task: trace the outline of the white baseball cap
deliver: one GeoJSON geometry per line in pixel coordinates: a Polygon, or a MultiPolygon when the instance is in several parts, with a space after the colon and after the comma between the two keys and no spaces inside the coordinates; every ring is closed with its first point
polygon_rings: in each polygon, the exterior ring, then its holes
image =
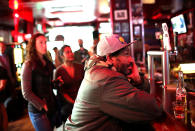
{"type": "Polygon", "coordinates": [[[130,43],[126,43],[123,37],[120,36],[116,34],[112,34],[114,35],[108,36],[100,40],[97,46],[97,55],[101,56],[105,56],[105,55],[113,53],[135,42],[130,43]]]}

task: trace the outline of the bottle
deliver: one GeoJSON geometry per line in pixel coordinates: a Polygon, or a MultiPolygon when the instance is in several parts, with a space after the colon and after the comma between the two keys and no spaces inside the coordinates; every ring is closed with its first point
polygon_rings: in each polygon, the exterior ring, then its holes
{"type": "Polygon", "coordinates": [[[186,93],[187,95],[186,90],[184,87],[184,84],[183,73],[184,72],[180,71],[178,73],[178,82],[176,90],[176,101],[177,103],[181,103],[186,104],[186,93]]]}

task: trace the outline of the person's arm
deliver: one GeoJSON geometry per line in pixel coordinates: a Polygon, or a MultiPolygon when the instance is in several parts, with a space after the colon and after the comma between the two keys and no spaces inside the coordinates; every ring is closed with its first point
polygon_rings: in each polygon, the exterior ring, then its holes
{"type": "Polygon", "coordinates": [[[61,74],[62,72],[61,73],[62,69],[61,71],[60,68],[56,69],[55,74],[55,81],[56,79],[59,83],[58,86],[60,87],[57,88],[58,92],[59,93],[64,96],[62,97],[68,102],[72,104],[74,104],[74,100],[66,93],[62,93],[62,89],[60,88],[63,88],[64,81],[63,80],[63,76],[62,75],[64,74],[61,74]]]}
{"type": "Polygon", "coordinates": [[[149,93],[150,93],[150,85],[148,79],[146,78],[145,77],[143,73],[139,73],[141,80],[141,82],[139,83],[134,82],[133,80],[129,82],[132,84],[132,85],[138,89],[145,91],[149,93]]]}
{"type": "Polygon", "coordinates": [[[6,83],[8,79],[8,74],[6,69],[0,66],[0,91],[4,90],[6,86],[6,83]]]}
{"type": "Polygon", "coordinates": [[[64,93],[63,95],[66,101],[72,104],[74,104],[74,101],[68,94],[64,93]]]}
{"type": "Polygon", "coordinates": [[[90,57],[89,51],[86,49],[87,59],[91,58],[90,57]]]}
{"type": "Polygon", "coordinates": [[[7,80],[2,79],[1,81],[0,79],[0,92],[5,89],[6,84],[7,80]]]}
{"type": "Polygon", "coordinates": [[[141,91],[132,86],[125,77],[121,76],[116,76],[107,80],[102,89],[101,102],[100,109],[105,113],[121,120],[128,123],[130,122],[147,121],[153,120],[157,118],[162,115],[163,110],[161,104],[159,107],[158,103],[154,97],[144,91],[141,91]]]}
{"type": "Polygon", "coordinates": [[[144,74],[139,72],[137,65],[136,65],[134,60],[132,59],[131,58],[132,70],[131,68],[132,72],[128,75],[127,76],[127,77],[130,83],[135,87],[141,90],[143,90],[149,93],[150,93],[150,88],[148,80],[144,77],[144,74]]]}
{"type": "Polygon", "coordinates": [[[140,76],[139,71],[136,64],[135,63],[135,62],[132,58],[131,61],[131,70],[130,74],[127,75],[127,77],[131,83],[132,80],[134,84],[138,84],[137,85],[142,83],[142,80],[140,76]]]}
{"type": "Polygon", "coordinates": [[[32,67],[31,67],[32,65],[30,63],[26,62],[25,64],[24,62],[22,69],[22,73],[21,86],[22,92],[24,99],[25,99],[29,102],[33,104],[37,109],[41,111],[43,108],[46,112],[48,110],[47,107],[46,102],[38,97],[39,96],[35,96],[37,95],[33,93],[32,88],[32,67]]]}

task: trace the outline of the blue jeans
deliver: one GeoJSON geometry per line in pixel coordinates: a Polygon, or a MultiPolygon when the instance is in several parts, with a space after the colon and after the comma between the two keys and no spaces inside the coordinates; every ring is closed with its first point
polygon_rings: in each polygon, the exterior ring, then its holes
{"type": "Polygon", "coordinates": [[[52,127],[48,118],[46,114],[44,113],[36,113],[28,112],[29,114],[30,119],[32,123],[32,124],[36,131],[53,131],[52,127]]]}

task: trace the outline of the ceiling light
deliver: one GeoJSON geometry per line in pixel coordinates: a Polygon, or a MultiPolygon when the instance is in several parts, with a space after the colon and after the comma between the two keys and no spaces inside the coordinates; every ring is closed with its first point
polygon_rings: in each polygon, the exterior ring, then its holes
{"type": "Polygon", "coordinates": [[[155,0],[142,0],[143,4],[154,4],[155,2],[155,0]]]}

